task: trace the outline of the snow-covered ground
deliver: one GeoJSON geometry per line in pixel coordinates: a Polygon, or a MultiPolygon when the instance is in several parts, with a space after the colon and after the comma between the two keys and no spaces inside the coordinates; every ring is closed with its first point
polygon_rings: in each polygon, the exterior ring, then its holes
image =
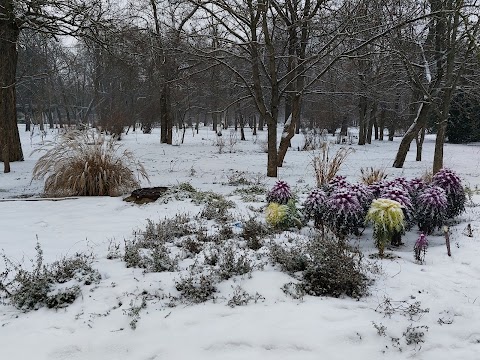
{"type": "MultiPolygon", "coordinates": [[[[0,213],[0,249],[12,260],[22,262],[34,258],[37,238],[43,248],[45,261],[50,262],[78,252],[92,252],[97,256],[93,266],[103,275],[98,285],[84,287],[80,298],[67,308],[55,311],[44,308],[24,314],[10,305],[0,304],[0,358],[12,360],[43,359],[129,359],[133,360],[162,359],[383,359],[480,359],[480,208],[471,204],[451,229],[452,257],[447,256],[443,235],[438,232],[431,236],[425,264],[419,265],[413,259],[413,245],[419,234],[414,229],[403,237],[404,246],[391,251],[398,258],[375,260],[381,268],[369,290],[370,295],[357,300],[349,298],[307,297],[297,301],[283,293],[281,287],[293,279],[271,264],[244,277],[239,276],[219,284],[218,299],[202,304],[167,307],[156,297],[147,300],[147,307],[141,310],[136,330],[131,330],[129,309],[139,304],[142,292],[157,295],[174,293],[173,281],[179,273],[143,273],[141,269],[126,268],[121,259],[107,260],[109,243],[131,239],[135,230],[144,227],[147,219],[158,220],[180,213],[196,214],[202,209],[188,201],[175,201],[138,205],[124,202],[121,197],[95,197],[70,199],[62,201],[25,201],[41,194],[43,182],[31,181],[31,171],[40,154],[32,153],[43,141],[38,132],[31,136],[20,129],[25,158],[24,162],[12,164],[12,173],[0,175],[0,213]],[[244,306],[230,307],[226,304],[238,284],[251,294],[260,293],[263,298],[244,306]],[[424,342],[416,346],[406,344],[409,326],[425,333],[424,342]],[[416,303],[428,311],[409,319],[401,310],[416,303]],[[382,309],[387,298],[397,310],[389,318],[382,309]],[[473,227],[473,238],[463,234],[468,223],[473,227]]],[[[176,146],[160,145],[158,130],[150,134],[130,133],[121,140],[145,164],[152,186],[170,186],[189,181],[196,189],[224,194],[238,206],[231,210],[234,221],[244,219],[250,211],[228,182],[236,172],[245,172],[247,177],[261,179],[269,189],[277,179],[262,178],[266,171],[266,154],[261,150],[267,132],[260,132],[256,138],[247,130],[247,141],[237,142],[229,153],[229,129],[222,134],[227,144],[222,154],[215,145],[215,133],[205,127],[197,134],[187,129],[184,145],[176,146]]],[[[385,168],[390,178],[419,176],[432,167],[434,138],[428,135],[424,145],[424,162],[415,162],[415,147],[413,143],[403,170],[391,168],[400,139],[357,146],[339,172],[351,181],[357,181],[362,167],[385,168]]],[[[288,182],[302,198],[315,183],[311,162],[314,153],[295,150],[304,142],[302,135],[296,135],[278,177],[288,182]]],[[[445,165],[455,170],[469,187],[480,186],[480,146],[445,144],[445,165]]],[[[370,231],[366,231],[359,239],[352,239],[366,254],[375,253],[370,231]]],[[[475,195],[472,202],[480,204],[480,196],[475,195]]],[[[340,145],[333,145],[334,152],[340,145]]]]}

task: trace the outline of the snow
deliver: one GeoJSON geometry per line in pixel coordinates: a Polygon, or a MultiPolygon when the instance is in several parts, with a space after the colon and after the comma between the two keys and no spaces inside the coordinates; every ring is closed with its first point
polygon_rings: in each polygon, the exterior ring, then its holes
{"type": "MultiPolygon", "coordinates": [[[[78,251],[92,252],[97,256],[93,266],[101,272],[102,280],[98,285],[82,287],[82,296],[67,308],[56,311],[44,308],[24,313],[7,304],[0,304],[0,346],[2,359],[79,359],[92,360],[115,359],[143,360],[150,359],[337,359],[400,359],[415,358],[425,360],[452,359],[476,360],[480,358],[480,239],[480,207],[470,205],[451,228],[452,257],[448,257],[441,231],[428,237],[429,246],[425,264],[419,265],[413,260],[413,247],[419,235],[414,229],[403,237],[404,246],[387,252],[395,255],[395,259],[373,260],[381,269],[370,288],[370,295],[359,300],[307,296],[299,300],[286,296],[280,288],[293,279],[271,264],[244,277],[239,276],[219,284],[220,293],[215,301],[194,305],[180,305],[170,308],[156,298],[147,299],[147,308],[142,310],[135,331],[129,327],[132,317],[127,314],[131,305],[140,305],[142,290],[159,295],[174,292],[173,281],[179,273],[142,273],[141,269],[126,268],[120,259],[106,259],[109,243],[131,239],[133,231],[146,225],[146,219],[159,220],[180,213],[197,214],[201,208],[185,200],[139,205],[123,202],[121,197],[78,198],[59,201],[26,201],[18,196],[39,197],[43,184],[39,181],[31,182],[31,172],[39,153],[30,154],[43,140],[37,132],[32,138],[20,128],[26,161],[12,164],[12,173],[0,175],[0,198],[9,201],[0,201],[0,247],[9,258],[20,261],[34,258],[37,237],[43,249],[46,263],[78,251]],[[389,317],[380,311],[386,297],[397,307],[418,302],[429,311],[411,319],[397,311],[389,317]],[[251,294],[259,293],[264,297],[245,306],[230,308],[226,303],[238,284],[251,294]],[[403,333],[410,326],[428,326],[422,345],[406,345],[403,333]],[[372,323],[386,327],[385,336],[379,336],[372,323]],[[471,224],[474,236],[470,238],[463,234],[467,224],[471,224]],[[392,338],[400,338],[401,352],[395,347],[392,338]]],[[[153,186],[167,186],[189,181],[196,189],[220,192],[238,204],[231,212],[239,220],[250,212],[238,196],[229,196],[235,188],[226,184],[235,170],[261,178],[266,171],[266,154],[262,152],[260,142],[266,138],[266,130],[255,137],[247,131],[247,141],[236,143],[233,153],[219,153],[213,142],[215,133],[203,127],[198,135],[188,129],[183,146],[170,146],[159,143],[159,134],[130,133],[121,141],[144,163],[153,186]]],[[[358,181],[361,167],[385,167],[390,178],[419,176],[432,167],[434,137],[427,136],[424,146],[424,162],[415,162],[415,146],[414,142],[403,169],[391,168],[400,139],[357,146],[340,171],[350,182],[358,181]]],[[[279,176],[304,198],[315,182],[310,163],[314,154],[295,150],[302,144],[302,135],[295,135],[279,176]]],[[[464,183],[473,188],[480,183],[480,146],[445,144],[445,165],[456,171],[464,183]]],[[[367,254],[375,253],[370,228],[358,239],[351,239],[367,254]]],[[[277,180],[265,179],[267,189],[277,180]]],[[[473,201],[480,204],[480,195],[474,195],[473,201]]],[[[275,241],[286,240],[284,234],[275,241]]],[[[46,140],[53,136],[49,129],[46,140]]],[[[332,145],[334,151],[340,146],[332,145]]]]}

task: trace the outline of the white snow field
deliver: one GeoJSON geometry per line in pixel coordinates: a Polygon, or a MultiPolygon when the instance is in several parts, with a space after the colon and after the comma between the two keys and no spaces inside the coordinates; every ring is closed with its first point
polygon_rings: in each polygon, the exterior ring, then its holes
{"type": "MultiPolygon", "coordinates": [[[[443,235],[439,230],[429,237],[429,246],[424,265],[413,260],[413,246],[419,234],[415,228],[402,237],[405,245],[387,252],[396,256],[392,259],[370,260],[382,270],[370,276],[375,280],[369,288],[369,295],[360,299],[305,296],[296,300],[282,291],[282,285],[295,280],[271,262],[247,275],[235,277],[219,283],[216,299],[199,304],[180,303],[169,308],[161,296],[178,295],[173,282],[186,272],[144,273],[142,269],[126,267],[121,259],[107,260],[109,243],[122,245],[151,219],[155,221],[181,213],[197,214],[203,209],[187,200],[136,205],[122,201],[122,197],[82,197],[60,201],[27,201],[40,198],[43,186],[41,181],[31,182],[31,171],[40,153],[31,154],[43,141],[37,130],[32,136],[21,127],[21,133],[25,162],[12,163],[12,173],[0,175],[0,249],[9,259],[29,265],[34,258],[37,238],[43,250],[46,264],[78,252],[92,253],[96,256],[93,265],[102,275],[101,283],[82,287],[82,295],[69,307],[57,310],[43,308],[25,313],[3,301],[0,305],[0,359],[17,360],[69,359],[100,360],[112,359],[149,360],[256,359],[260,360],[410,359],[434,360],[449,359],[478,360],[480,356],[480,195],[474,195],[451,229],[452,256],[448,258],[443,235]],[[238,284],[250,294],[260,293],[262,297],[243,306],[229,307],[227,303],[238,284]],[[142,303],[142,293],[147,306],[140,310],[135,330],[131,328],[131,308],[142,303]],[[409,306],[426,310],[410,317],[405,313],[409,306]],[[389,317],[383,310],[387,298],[395,310],[389,317]],[[474,236],[468,237],[465,230],[470,223],[474,236]]],[[[150,177],[151,186],[172,186],[186,181],[199,190],[221,193],[234,202],[232,225],[253,213],[249,206],[259,208],[266,205],[264,195],[255,203],[245,203],[228,183],[234,172],[246,172],[245,176],[261,178],[266,172],[266,155],[261,149],[266,137],[266,130],[254,138],[248,128],[246,141],[236,143],[231,154],[227,145],[221,155],[214,144],[215,133],[203,127],[198,135],[187,129],[184,144],[175,147],[159,143],[158,128],[152,134],[130,133],[120,141],[142,161],[150,177]]],[[[391,168],[400,140],[373,141],[371,145],[357,146],[339,172],[351,182],[358,181],[361,167],[385,168],[390,178],[421,176],[432,165],[434,137],[427,135],[422,162],[415,162],[415,147],[413,143],[403,170],[391,168]]],[[[311,161],[313,153],[296,150],[303,142],[303,135],[296,135],[286,156],[284,167],[279,170],[279,179],[287,181],[302,199],[315,184],[311,161]]],[[[480,146],[445,144],[445,165],[458,173],[465,185],[480,186],[480,146]]],[[[375,253],[371,230],[367,229],[361,237],[350,239],[367,255],[375,253]]],[[[276,236],[275,242],[291,240],[300,235],[294,230],[276,236]]],[[[270,188],[277,179],[264,178],[265,188],[270,188]]],[[[52,139],[56,131],[48,129],[46,139],[52,139]]],[[[222,133],[228,143],[230,129],[222,133]]],[[[1,262],[0,273],[7,266],[1,262]]],[[[340,145],[332,145],[333,153],[340,145]]]]}

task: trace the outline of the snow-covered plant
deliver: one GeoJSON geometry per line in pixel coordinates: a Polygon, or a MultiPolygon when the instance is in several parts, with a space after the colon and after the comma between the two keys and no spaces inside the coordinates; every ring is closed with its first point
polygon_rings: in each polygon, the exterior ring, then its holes
{"type": "Polygon", "coordinates": [[[317,187],[321,187],[327,184],[335,177],[346,158],[350,153],[354,152],[354,148],[345,148],[343,147],[337,150],[337,152],[330,159],[329,148],[329,142],[324,142],[321,146],[321,153],[314,156],[312,160],[312,164],[314,171],[317,184],[317,187]]]}
{"type": "Polygon", "coordinates": [[[435,228],[440,228],[443,224],[447,216],[448,205],[448,201],[446,193],[441,187],[431,185],[419,192],[415,202],[415,218],[420,230],[426,234],[431,234],[435,228]]]}
{"type": "Polygon", "coordinates": [[[307,198],[303,204],[305,217],[308,219],[314,219],[316,226],[319,226],[323,219],[324,213],[327,197],[326,193],[320,188],[315,188],[308,194],[307,198]]]}
{"type": "Polygon", "coordinates": [[[343,237],[349,234],[358,234],[360,226],[363,226],[364,210],[357,197],[355,192],[348,188],[339,188],[332,193],[327,199],[325,209],[325,224],[331,228],[339,237],[343,237]]]}
{"type": "Polygon", "coordinates": [[[415,243],[414,248],[414,254],[415,260],[421,262],[419,263],[423,263],[425,259],[426,252],[428,245],[428,241],[425,235],[425,234],[422,233],[415,243]]]}
{"type": "Polygon", "coordinates": [[[386,176],[388,176],[384,169],[371,167],[369,168],[362,168],[360,169],[361,175],[360,180],[363,184],[368,185],[383,181],[388,177],[386,176]]]}
{"type": "Polygon", "coordinates": [[[448,204],[447,211],[447,218],[452,218],[462,213],[465,209],[466,195],[460,179],[457,174],[453,171],[447,168],[443,168],[434,175],[432,180],[432,184],[440,187],[445,190],[447,197],[448,204]]]}
{"type": "Polygon", "coordinates": [[[389,187],[399,187],[407,191],[408,192],[410,192],[410,181],[409,181],[404,177],[398,177],[393,180],[389,182],[388,181],[389,187]]]}
{"type": "Polygon", "coordinates": [[[328,186],[327,186],[329,191],[332,192],[340,188],[345,188],[349,186],[350,185],[346,179],[346,177],[344,176],[338,175],[334,177],[328,182],[328,186]]]}
{"type": "Polygon", "coordinates": [[[386,244],[390,242],[395,237],[402,233],[405,226],[404,215],[402,207],[399,202],[389,199],[384,199],[380,198],[373,201],[366,217],[366,221],[373,224],[374,231],[373,235],[375,240],[375,246],[378,248],[379,256],[383,257],[386,244]]]}
{"type": "Polygon", "coordinates": [[[392,186],[383,189],[381,193],[380,198],[394,200],[401,204],[404,212],[406,229],[410,229],[414,223],[414,217],[413,206],[409,192],[404,188],[400,185],[401,186],[392,186]]]}
{"type": "Polygon", "coordinates": [[[268,193],[266,197],[267,202],[270,203],[287,204],[290,199],[292,199],[292,193],[289,185],[284,181],[277,181],[276,183],[268,193]]]}
{"type": "Polygon", "coordinates": [[[47,151],[39,159],[34,167],[32,177],[35,180],[45,179],[44,192],[50,196],[117,196],[133,190],[140,185],[140,178],[149,179],[145,169],[141,163],[135,159],[134,154],[128,150],[121,150],[122,146],[112,138],[108,140],[102,135],[96,136],[86,132],[70,131],[60,136],[56,143],[50,143],[36,151],[47,151]]]}
{"type": "Polygon", "coordinates": [[[301,222],[299,219],[298,210],[297,210],[295,201],[291,199],[286,205],[273,202],[268,205],[266,211],[266,222],[273,227],[285,229],[295,226],[300,226],[301,222]]]}
{"type": "Polygon", "coordinates": [[[415,202],[415,200],[419,194],[427,185],[427,183],[421,178],[414,178],[409,181],[409,191],[413,202],[415,202]]]}
{"type": "Polygon", "coordinates": [[[365,212],[367,211],[374,197],[372,192],[368,186],[362,183],[357,183],[355,184],[349,184],[348,186],[351,191],[355,193],[362,207],[364,208],[365,212]]]}
{"type": "Polygon", "coordinates": [[[385,181],[380,181],[368,185],[368,188],[372,194],[374,198],[379,198],[381,194],[384,189],[389,187],[389,182],[385,181]]]}

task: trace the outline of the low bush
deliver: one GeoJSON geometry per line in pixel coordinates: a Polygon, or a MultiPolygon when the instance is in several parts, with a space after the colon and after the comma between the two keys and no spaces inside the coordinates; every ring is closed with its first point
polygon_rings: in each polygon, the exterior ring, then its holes
{"type": "Polygon", "coordinates": [[[175,281],[175,288],[180,292],[181,298],[184,302],[196,304],[205,302],[214,298],[217,291],[215,284],[215,280],[213,274],[191,273],[186,277],[181,277],[180,279],[175,281]]]}
{"type": "MultiPolygon", "coordinates": [[[[295,276],[298,282],[293,285],[293,295],[299,298],[303,295],[339,297],[345,295],[356,298],[366,295],[368,291],[368,285],[370,281],[367,276],[367,266],[364,262],[362,253],[331,234],[328,234],[311,239],[308,243],[287,248],[277,245],[271,246],[270,257],[286,271],[295,276]]],[[[292,288],[287,291],[292,295],[292,288]]]]}
{"type": "Polygon", "coordinates": [[[92,267],[93,257],[88,255],[78,253],[71,257],[61,259],[50,264],[44,264],[43,252],[39,243],[36,244],[36,258],[32,262],[34,266],[30,271],[20,264],[16,264],[9,260],[5,254],[2,255],[5,263],[5,268],[4,272],[0,274],[0,292],[11,304],[17,308],[25,311],[36,310],[42,307],[54,308],[56,309],[66,307],[75,301],[77,297],[81,294],[81,287],[85,285],[89,285],[100,282],[101,277],[99,272],[92,267]]]}

